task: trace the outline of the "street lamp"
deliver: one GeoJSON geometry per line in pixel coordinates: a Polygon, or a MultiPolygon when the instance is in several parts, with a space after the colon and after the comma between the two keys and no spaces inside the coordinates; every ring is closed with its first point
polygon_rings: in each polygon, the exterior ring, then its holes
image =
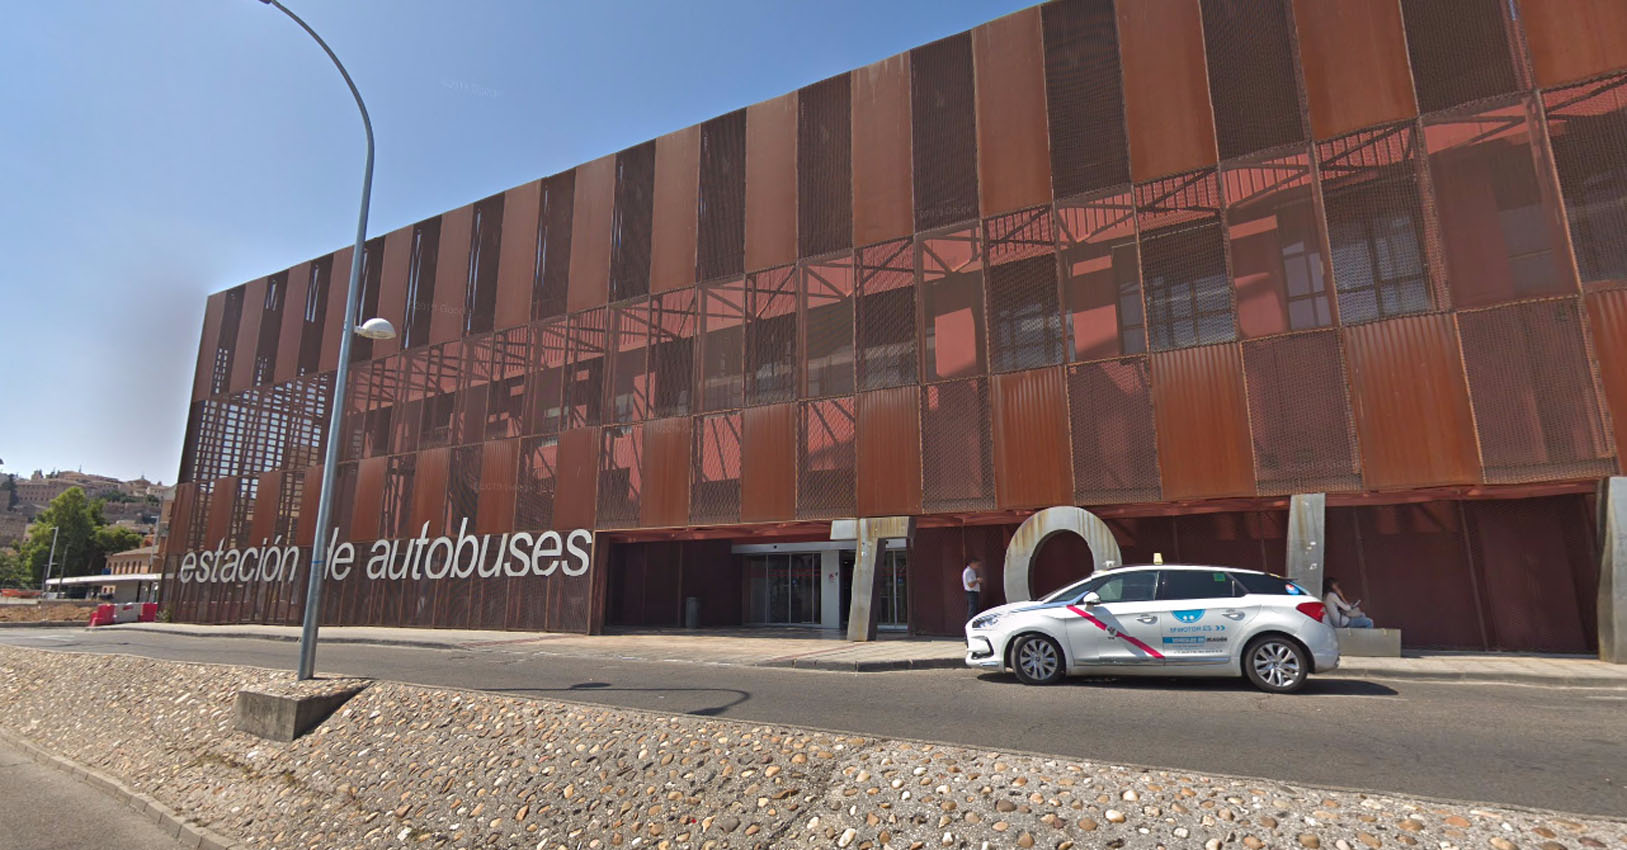
{"type": "Polygon", "coordinates": [[[357,87],[337,56],[313,29],[278,0],[260,0],[281,11],[308,33],[326,53],[343,77],[358,106],[366,135],[367,148],[360,211],[347,291],[329,427],[322,471],[313,550],[309,572],[306,603],[303,614],[298,679],[305,680],[313,677],[317,634],[320,617],[321,585],[326,567],[326,540],[333,499],[333,485],[337,461],[352,334],[374,339],[388,339],[396,334],[387,319],[371,318],[358,329],[354,322],[358,304],[374,159],[374,138],[369,115],[357,87]]]}

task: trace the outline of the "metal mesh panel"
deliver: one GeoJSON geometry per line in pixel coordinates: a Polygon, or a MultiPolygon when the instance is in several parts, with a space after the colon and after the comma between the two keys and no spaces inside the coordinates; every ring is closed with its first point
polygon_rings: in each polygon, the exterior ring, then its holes
{"type": "MultiPolygon", "coordinates": [[[[385,237],[379,237],[364,243],[361,283],[354,323],[358,326],[370,318],[380,315],[379,302],[381,292],[385,237]]],[[[373,340],[358,336],[351,340],[351,364],[373,359],[373,340]]]]}
{"type": "Polygon", "coordinates": [[[856,500],[856,407],[852,396],[807,402],[801,405],[798,450],[798,486],[797,515],[801,518],[823,518],[854,515],[856,500]]]}
{"type": "Polygon", "coordinates": [[[541,186],[538,234],[533,274],[532,319],[543,319],[564,314],[566,310],[574,199],[575,172],[572,170],[543,180],[541,186]]]}
{"type": "Polygon", "coordinates": [[[213,364],[209,385],[209,395],[219,395],[227,390],[232,370],[236,346],[236,341],[245,295],[245,286],[241,285],[226,292],[223,297],[223,313],[213,354],[213,364]]]}
{"type": "Polygon", "coordinates": [[[989,393],[986,379],[978,378],[923,387],[921,399],[921,425],[923,484],[923,508],[927,511],[985,510],[994,508],[995,493],[992,460],[989,393]]]}
{"type": "Polygon", "coordinates": [[[601,421],[603,398],[603,376],[606,356],[607,308],[597,308],[572,315],[567,326],[568,344],[569,348],[563,389],[566,420],[562,427],[571,428],[598,425],[601,421]]]}
{"type": "Polygon", "coordinates": [[[852,75],[845,73],[803,88],[798,94],[798,137],[797,144],[799,257],[817,256],[851,247],[853,226],[852,206],[851,117],[852,75]]]}
{"type": "MultiPolygon", "coordinates": [[[[402,348],[416,348],[428,342],[435,305],[435,285],[437,278],[438,255],[442,220],[437,216],[414,225],[411,239],[405,298],[405,313],[401,332],[402,348]]],[[[344,299],[340,296],[333,308],[343,310],[344,299]]]]}
{"type": "Polygon", "coordinates": [[[858,282],[855,306],[855,354],[858,388],[866,390],[913,384],[918,380],[916,332],[916,295],[912,240],[903,239],[862,249],[858,255],[858,282]]]}
{"type": "Polygon", "coordinates": [[[916,230],[934,229],[975,218],[978,214],[978,186],[973,63],[970,33],[962,33],[910,51],[914,211],[916,230]]]}
{"type": "Polygon", "coordinates": [[[556,433],[564,427],[564,410],[563,395],[569,339],[566,320],[559,319],[534,326],[530,329],[533,369],[527,377],[525,433],[556,433]]]}
{"type": "Polygon", "coordinates": [[[390,457],[384,484],[381,512],[380,535],[385,538],[397,539],[415,536],[419,530],[411,527],[411,513],[413,501],[413,483],[415,475],[417,455],[413,454],[390,457]]]}
{"type": "Polygon", "coordinates": [[[699,180],[697,279],[703,281],[744,273],[745,231],[745,150],[746,116],[745,109],[702,123],[699,180]]]}
{"type": "Polygon", "coordinates": [[[1584,284],[1627,282],[1627,76],[1617,76],[1573,87],[1554,90],[1543,94],[1554,161],[1559,178],[1578,272],[1584,284]]]}
{"type": "Polygon", "coordinates": [[[418,356],[409,359],[408,394],[421,398],[420,421],[416,448],[423,449],[452,445],[456,435],[458,389],[463,370],[461,341],[454,341],[413,352],[418,356]]]}
{"type": "Polygon", "coordinates": [[[1223,160],[1306,139],[1307,134],[1298,91],[1293,34],[1289,0],[1202,0],[1201,6],[1209,88],[1213,105],[1218,152],[1223,160]]]}
{"type": "Polygon", "coordinates": [[[1464,0],[1444,4],[1433,0],[1401,0],[1415,88],[1420,109],[1428,113],[1487,97],[1508,93],[1523,87],[1517,76],[1509,28],[1503,9],[1513,7],[1504,0],[1464,0]]]}
{"type": "Polygon", "coordinates": [[[515,528],[519,530],[544,530],[552,528],[558,464],[558,444],[555,436],[529,437],[522,441],[516,487],[516,505],[515,528]]]}
{"type": "Polygon", "coordinates": [[[610,383],[608,421],[622,423],[641,421],[649,416],[648,357],[648,343],[650,335],[650,306],[648,300],[640,300],[612,308],[613,335],[611,341],[610,383]]]}
{"type": "Polygon", "coordinates": [[[1227,275],[1224,239],[1220,222],[1218,181],[1214,171],[1206,170],[1138,185],[1135,190],[1149,341],[1154,351],[1229,341],[1237,335],[1234,308],[1227,275]]]}
{"type": "Polygon", "coordinates": [[[511,438],[520,435],[525,415],[526,374],[530,364],[530,328],[517,327],[493,335],[488,346],[490,359],[489,372],[491,382],[487,393],[484,422],[474,441],[511,438]]]}
{"type": "Polygon", "coordinates": [[[346,394],[346,413],[343,421],[344,441],[341,446],[341,460],[353,460],[390,453],[391,417],[398,397],[401,368],[399,358],[390,357],[355,366],[349,373],[349,388],[346,394]]]}
{"type": "MultiPolygon", "coordinates": [[[[617,525],[626,526],[636,524],[638,512],[642,447],[641,430],[636,426],[603,428],[599,436],[599,446],[597,495],[599,511],[596,516],[601,525],[617,525]]],[[[564,499],[582,499],[582,494],[566,492],[564,499]]]]}
{"type": "Polygon", "coordinates": [[[818,397],[853,393],[855,384],[854,353],[855,327],[853,299],[855,271],[852,256],[807,262],[799,271],[802,282],[798,292],[802,299],[803,323],[805,328],[803,397],[818,397]]]}
{"type": "Polygon", "coordinates": [[[652,418],[663,418],[689,414],[693,407],[691,398],[695,380],[695,364],[694,357],[698,318],[697,312],[698,292],[692,287],[657,295],[650,303],[650,333],[648,355],[649,387],[652,418]]]}
{"type": "Polygon", "coordinates": [[[748,275],[748,305],[745,329],[745,396],[748,406],[789,400],[795,397],[798,341],[797,314],[796,269],[793,265],[748,275]]]}
{"type": "Polygon", "coordinates": [[[251,475],[245,475],[236,480],[237,494],[232,506],[232,512],[227,539],[228,547],[249,545],[248,536],[250,528],[249,523],[253,513],[258,487],[258,477],[251,475]]]}
{"type": "Polygon", "coordinates": [[[1117,34],[1113,0],[1069,0],[1041,6],[1052,180],[1055,196],[1061,198],[1129,182],[1130,174],[1117,34]]]}
{"type": "Polygon", "coordinates": [[[1221,179],[1227,206],[1225,217],[1239,323],[1243,336],[1260,336],[1288,331],[1330,326],[1333,322],[1321,223],[1313,190],[1313,166],[1307,152],[1222,168],[1221,179]]]}
{"type": "Polygon", "coordinates": [[[1256,477],[1260,494],[1361,490],[1357,451],[1338,334],[1326,331],[1247,342],[1243,348],[1256,477]]]}
{"type": "Polygon", "coordinates": [[[1487,482],[1510,483],[1608,476],[1615,470],[1614,452],[1599,411],[1582,336],[1581,317],[1575,300],[1566,298],[1457,314],[1457,319],[1487,482]]]}
{"type": "Polygon", "coordinates": [[[194,483],[193,497],[190,507],[191,514],[187,522],[183,550],[199,550],[213,541],[206,542],[207,532],[207,522],[209,507],[213,500],[213,493],[216,481],[212,478],[201,478],[194,483]]]}
{"type": "Polygon", "coordinates": [[[706,410],[734,409],[743,403],[746,282],[742,279],[703,286],[699,289],[700,298],[702,339],[700,377],[701,409],[706,410]]]}
{"type": "Polygon", "coordinates": [[[983,374],[986,370],[984,342],[983,250],[976,226],[935,235],[918,237],[916,245],[916,265],[919,275],[923,320],[922,345],[924,364],[923,374],[926,382],[983,374]]]}
{"type": "Polygon", "coordinates": [[[1071,419],[1075,502],[1082,505],[1158,500],[1160,484],[1148,362],[1144,357],[1135,357],[1069,366],[1067,376],[1069,414],[1071,419]]]}
{"type": "MultiPolygon", "coordinates": [[[[472,210],[470,248],[467,260],[467,280],[464,303],[463,334],[476,334],[490,332],[494,325],[497,297],[499,259],[501,254],[502,221],[504,210],[504,196],[500,193],[475,203],[472,210]]],[[[382,263],[375,263],[379,267],[382,271],[382,263]]]]}
{"type": "Polygon", "coordinates": [[[1523,102],[1476,112],[1428,119],[1424,131],[1436,208],[1439,216],[1443,258],[1454,303],[1461,306],[1490,304],[1535,295],[1572,293],[1576,286],[1554,246],[1563,244],[1563,225],[1551,187],[1545,187],[1534,166],[1528,110],[1535,106],[1523,102]]]}
{"type": "Polygon", "coordinates": [[[1430,252],[1430,229],[1420,201],[1420,154],[1413,125],[1405,124],[1363,131],[1317,145],[1339,319],[1344,325],[1427,311],[1434,305],[1430,252]]]}
{"type": "Polygon", "coordinates": [[[698,417],[693,436],[693,444],[690,505],[692,521],[699,523],[738,521],[740,512],[741,450],[742,417],[739,412],[698,417]]]}
{"type": "MultiPolygon", "coordinates": [[[[288,283],[288,276],[286,272],[268,276],[266,280],[265,295],[262,307],[261,330],[257,341],[251,380],[251,386],[263,386],[273,382],[288,283]]],[[[376,315],[377,296],[376,288],[370,293],[373,297],[372,311],[367,315],[376,315]]],[[[358,339],[353,342],[353,352],[364,347],[355,344],[364,340],[358,339]]],[[[382,248],[382,240],[374,240],[380,243],[382,248]]],[[[368,307],[364,300],[363,308],[368,307]]]]}
{"type": "Polygon", "coordinates": [[[297,374],[301,376],[312,374],[320,371],[323,334],[325,328],[332,260],[331,255],[308,263],[306,295],[297,366],[297,374]]]}
{"type": "Polygon", "coordinates": [[[480,445],[456,447],[451,451],[447,483],[446,512],[444,520],[444,527],[448,534],[456,534],[462,521],[467,520],[469,529],[477,528],[481,464],[482,460],[480,445]]]}
{"type": "Polygon", "coordinates": [[[989,267],[988,306],[991,369],[997,373],[1059,363],[1062,359],[1063,335],[1058,289],[1055,224],[1050,208],[1044,207],[1013,213],[985,221],[989,267]]]}
{"type": "Polygon", "coordinates": [[[651,251],[655,173],[655,143],[650,141],[616,154],[614,201],[612,224],[609,297],[612,302],[647,294],[650,286],[651,251]]]}
{"type": "Polygon", "coordinates": [[[1129,191],[1101,197],[1057,202],[1057,230],[1070,361],[1079,361],[1146,352],[1146,334],[1133,196],[1129,191]]]}

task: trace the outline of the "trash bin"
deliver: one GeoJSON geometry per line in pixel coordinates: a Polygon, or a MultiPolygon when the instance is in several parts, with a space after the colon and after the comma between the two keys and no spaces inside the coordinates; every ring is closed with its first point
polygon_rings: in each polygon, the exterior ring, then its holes
{"type": "Polygon", "coordinates": [[[687,629],[697,629],[699,624],[700,602],[699,598],[694,596],[685,598],[684,613],[684,627],[687,629]]]}

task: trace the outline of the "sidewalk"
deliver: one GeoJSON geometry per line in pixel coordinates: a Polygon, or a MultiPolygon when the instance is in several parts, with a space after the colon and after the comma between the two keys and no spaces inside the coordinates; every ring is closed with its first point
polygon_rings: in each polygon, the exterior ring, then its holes
{"type": "MultiPolygon", "coordinates": [[[[609,659],[780,667],[858,672],[962,668],[964,645],[959,640],[886,635],[870,643],[848,643],[840,632],[790,629],[744,629],[704,631],[662,630],[592,636],[558,633],[331,626],[321,629],[320,642],[469,650],[497,650],[609,659]]],[[[1583,656],[1531,654],[1410,651],[1402,658],[1344,657],[1332,677],[1514,683],[1576,687],[1627,688],[1627,665],[1613,665],[1583,656]]],[[[133,623],[102,627],[98,630],[143,631],[176,635],[298,641],[301,629],[295,626],[133,623]]]]}

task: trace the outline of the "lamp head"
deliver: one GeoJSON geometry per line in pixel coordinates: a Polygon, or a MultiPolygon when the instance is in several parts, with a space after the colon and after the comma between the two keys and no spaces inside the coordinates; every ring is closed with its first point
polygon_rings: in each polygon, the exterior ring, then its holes
{"type": "Polygon", "coordinates": [[[394,327],[388,320],[382,317],[374,317],[367,320],[354,329],[356,334],[367,339],[378,340],[392,339],[397,335],[394,327]]]}

